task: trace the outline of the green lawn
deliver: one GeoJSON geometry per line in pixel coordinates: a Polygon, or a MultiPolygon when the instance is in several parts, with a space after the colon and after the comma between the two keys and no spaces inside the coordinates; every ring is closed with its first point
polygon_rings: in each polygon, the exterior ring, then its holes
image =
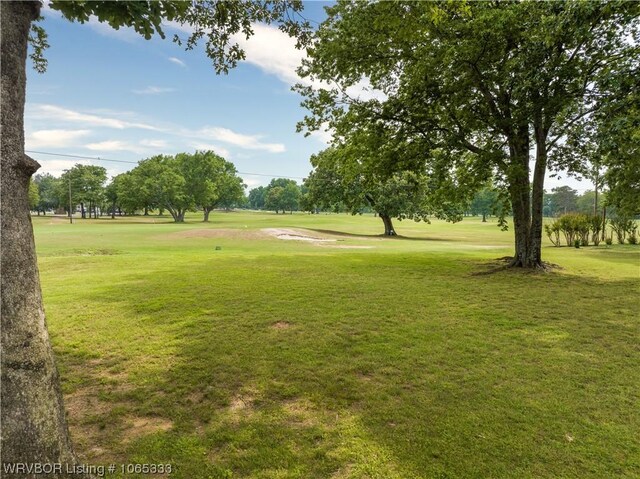
{"type": "Polygon", "coordinates": [[[48,323],[61,374],[72,435],[84,463],[171,463],[174,478],[640,478],[640,247],[621,245],[579,248],[553,248],[545,238],[544,259],[563,267],[547,274],[508,270],[486,275],[476,275],[496,265],[495,259],[512,253],[512,234],[472,217],[457,224],[396,222],[401,238],[381,239],[381,220],[367,216],[216,212],[205,225],[196,214],[182,225],[157,217],[67,221],[48,217],[33,218],[48,323]],[[296,228],[337,241],[321,243],[281,240],[263,233],[262,228],[296,228]]]}

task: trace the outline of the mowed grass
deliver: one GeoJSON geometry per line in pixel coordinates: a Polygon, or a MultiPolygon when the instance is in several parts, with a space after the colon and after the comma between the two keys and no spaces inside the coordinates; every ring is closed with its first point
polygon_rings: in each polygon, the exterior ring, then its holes
{"type": "Polygon", "coordinates": [[[71,431],[80,459],[89,464],[129,463],[172,464],[175,478],[640,478],[640,247],[621,245],[580,248],[554,248],[545,240],[544,259],[563,267],[546,274],[510,270],[477,275],[497,265],[495,259],[512,253],[512,234],[472,217],[454,225],[434,220],[433,224],[396,223],[401,238],[381,239],[381,220],[368,216],[216,212],[206,225],[195,214],[182,226],[158,217],[87,220],[70,225],[63,219],[33,218],[48,325],[60,369],[71,431]],[[335,242],[285,241],[263,233],[262,228],[294,228],[335,242]]]}

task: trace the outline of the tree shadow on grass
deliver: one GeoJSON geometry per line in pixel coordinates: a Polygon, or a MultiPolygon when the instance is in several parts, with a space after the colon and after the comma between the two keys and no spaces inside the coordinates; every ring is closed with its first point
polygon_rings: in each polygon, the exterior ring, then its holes
{"type": "MultiPolygon", "coordinates": [[[[558,477],[570,471],[581,477],[622,477],[633,472],[634,431],[638,430],[637,404],[638,364],[636,300],[638,281],[601,281],[564,275],[498,275],[470,278],[471,267],[451,259],[435,265],[430,257],[416,254],[413,262],[373,254],[328,264],[325,259],[268,257],[259,262],[239,259],[211,264],[178,264],[160,277],[142,272],[85,300],[87,304],[109,302],[118,312],[115,318],[97,318],[94,325],[107,337],[113,328],[124,331],[119,340],[95,346],[95,356],[111,356],[122,376],[108,378],[98,390],[89,391],[97,396],[92,426],[104,424],[101,447],[130,462],[175,464],[175,477],[386,477],[558,477]],[[131,434],[131,427],[149,417],[172,425],[143,435],[131,434]]],[[[66,375],[87,372],[80,360],[66,375]]],[[[83,430],[71,416],[72,430],[83,430]]]]}
{"type": "Polygon", "coordinates": [[[456,241],[448,238],[422,237],[410,237],[401,235],[389,236],[382,234],[364,234],[348,233],[343,231],[309,228],[304,228],[306,229],[320,233],[329,235],[353,238],[374,239],[396,240],[417,241],[426,241],[449,242],[456,241]]]}

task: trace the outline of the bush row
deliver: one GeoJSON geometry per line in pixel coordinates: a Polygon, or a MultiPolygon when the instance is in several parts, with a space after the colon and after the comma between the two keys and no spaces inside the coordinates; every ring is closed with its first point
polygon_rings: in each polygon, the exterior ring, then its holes
{"type": "Polygon", "coordinates": [[[561,246],[563,237],[567,246],[587,246],[591,244],[597,245],[604,240],[606,244],[612,244],[614,233],[619,244],[629,243],[630,244],[638,244],[637,230],[639,225],[632,218],[619,217],[604,221],[600,215],[589,215],[577,213],[564,214],[545,227],[545,231],[551,242],[556,246],[561,246]],[[607,224],[611,227],[608,231],[607,224]]]}

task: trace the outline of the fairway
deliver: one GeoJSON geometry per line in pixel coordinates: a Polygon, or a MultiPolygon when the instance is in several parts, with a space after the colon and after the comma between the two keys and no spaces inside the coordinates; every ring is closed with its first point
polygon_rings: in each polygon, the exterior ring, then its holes
{"type": "Polygon", "coordinates": [[[71,226],[65,218],[33,217],[46,316],[61,378],[72,438],[81,461],[88,464],[172,464],[171,478],[296,478],[371,479],[440,478],[640,478],[640,320],[639,316],[640,246],[624,245],[557,249],[544,237],[543,260],[561,266],[547,273],[511,270],[479,275],[502,264],[496,259],[513,254],[513,234],[475,216],[456,224],[395,222],[399,238],[381,238],[382,222],[370,215],[323,214],[317,215],[214,211],[208,224],[194,213],[181,225],[157,216],[75,221],[71,226]]]}

